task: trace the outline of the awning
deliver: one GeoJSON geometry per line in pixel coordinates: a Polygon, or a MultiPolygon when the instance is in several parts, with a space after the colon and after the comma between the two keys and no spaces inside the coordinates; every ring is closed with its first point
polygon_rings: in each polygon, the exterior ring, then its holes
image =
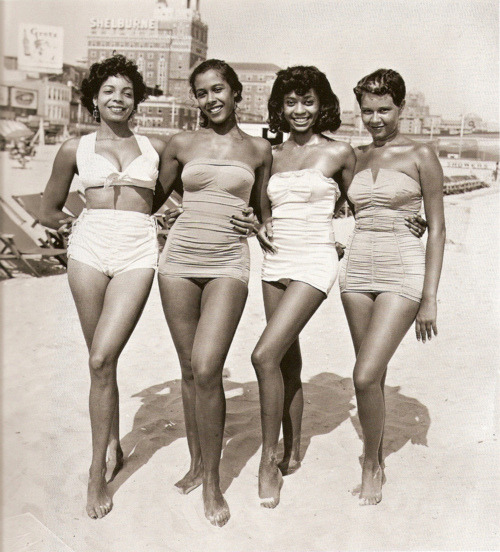
{"type": "Polygon", "coordinates": [[[0,119],[0,135],[5,137],[15,131],[25,131],[29,135],[34,134],[24,123],[17,121],[4,119],[0,119]]]}

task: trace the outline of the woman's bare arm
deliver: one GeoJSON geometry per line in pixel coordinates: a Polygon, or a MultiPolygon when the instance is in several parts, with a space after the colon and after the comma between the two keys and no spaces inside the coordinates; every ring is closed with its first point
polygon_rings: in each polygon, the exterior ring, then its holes
{"type": "Polygon", "coordinates": [[[442,267],[445,239],[446,235],[443,200],[443,171],[438,159],[432,149],[425,145],[421,145],[418,151],[420,181],[428,230],[425,266],[425,273],[422,300],[416,321],[416,338],[425,342],[426,338],[431,339],[432,332],[437,335],[436,319],[437,315],[437,303],[436,296],[442,267]]]}
{"type": "Polygon", "coordinates": [[[45,226],[55,229],[59,229],[65,224],[75,219],[62,210],[66,201],[74,175],[77,174],[76,151],[78,146],[79,140],[73,138],[63,143],[56,156],[53,165],[52,172],[43,194],[40,221],[45,226]]]}

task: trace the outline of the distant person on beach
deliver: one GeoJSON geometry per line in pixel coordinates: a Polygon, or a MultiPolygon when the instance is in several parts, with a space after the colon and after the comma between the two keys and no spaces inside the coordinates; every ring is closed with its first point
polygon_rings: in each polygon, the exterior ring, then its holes
{"type": "Polygon", "coordinates": [[[424,343],[437,333],[437,304],[436,297],[442,264],[445,239],[445,225],[443,203],[443,172],[435,153],[428,145],[410,140],[399,133],[398,125],[404,106],[405,84],[401,76],[393,70],[380,69],[358,81],[354,91],[361,110],[362,122],[374,140],[371,144],[355,148],[356,168],[347,196],[355,216],[355,228],[347,246],[339,277],[341,296],[356,354],[353,378],[364,443],[360,505],[375,505],[382,499],[382,485],[385,479],[382,453],[385,415],[384,388],[388,364],[404,336],[415,320],[416,338],[424,343]],[[416,215],[420,210],[422,197],[429,231],[426,251],[420,241],[406,228],[405,217],[416,215]]]}
{"type": "Polygon", "coordinates": [[[203,62],[194,70],[190,78],[191,89],[200,111],[201,125],[200,130],[180,132],[171,138],[161,158],[160,180],[164,187],[164,194],[157,197],[159,202],[163,202],[179,178],[182,182],[183,194],[182,211],[171,228],[159,264],[159,284],[164,312],[179,358],[182,374],[182,391],[187,437],[191,460],[189,471],[175,486],[185,495],[202,484],[205,515],[213,525],[222,526],[230,519],[230,511],[220,489],[219,470],[225,419],[225,399],[222,381],[224,363],[247,299],[250,260],[247,239],[253,227],[253,216],[248,208],[250,201],[258,208],[261,188],[267,184],[272,160],[270,144],[266,140],[246,134],[237,125],[235,110],[242,97],[242,85],[233,69],[223,61],[211,59],[203,62]],[[235,226],[240,227],[243,234],[235,232],[235,226]]]}
{"type": "Polygon", "coordinates": [[[63,143],[55,159],[51,175],[43,195],[43,213],[40,222],[51,228],[66,231],[72,226],[68,247],[68,279],[88,349],[91,381],[89,403],[92,434],[92,461],[89,474],[87,512],[94,519],[103,517],[112,509],[112,500],[107,488],[106,472],[111,480],[124,463],[119,437],[119,399],[117,383],[117,364],[119,356],[139,319],[151,289],[158,258],[158,245],[155,219],[151,216],[154,193],[158,175],[159,157],[165,146],[164,141],[134,134],[129,127],[129,121],[138,106],[146,97],[146,86],[135,64],[119,54],[91,65],[89,76],[82,83],[82,103],[100,124],[97,131],[79,138],[73,138],[63,143]],[[66,214],[63,209],[73,178],[77,173],[85,190],[86,208],[76,220],[66,214]]]}

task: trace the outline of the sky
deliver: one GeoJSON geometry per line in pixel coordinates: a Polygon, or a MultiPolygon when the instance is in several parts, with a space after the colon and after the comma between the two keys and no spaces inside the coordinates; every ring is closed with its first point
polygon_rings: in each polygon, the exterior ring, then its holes
{"type": "MultiPolygon", "coordinates": [[[[353,109],[354,99],[352,89],[360,78],[380,67],[393,68],[401,73],[409,90],[423,92],[432,113],[447,118],[457,118],[463,113],[476,113],[486,120],[499,120],[499,59],[498,37],[499,5],[497,0],[200,0],[201,18],[208,26],[208,56],[236,62],[268,62],[284,67],[295,64],[315,65],[325,72],[339,98],[343,110],[353,109]]],[[[64,26],[64,61],[70,63],[85,57],[91,17],[152,17],[156,0],[0,0],[4,55],[16,55],[18,25],[22,22],[64,26]]]]}

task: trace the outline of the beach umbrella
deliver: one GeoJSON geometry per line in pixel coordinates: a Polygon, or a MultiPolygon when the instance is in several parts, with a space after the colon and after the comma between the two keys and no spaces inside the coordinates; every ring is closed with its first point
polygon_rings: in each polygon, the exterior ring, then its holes
{"type": "Polygon", "coordinates": [[[5,139],[9,141],[10,140],[18,140],[22,138],[27,138],[31,137],[34,133],[30,129],[26,128],[24,129],[18,129],[11,132],[5,135],[5,139]]]}

